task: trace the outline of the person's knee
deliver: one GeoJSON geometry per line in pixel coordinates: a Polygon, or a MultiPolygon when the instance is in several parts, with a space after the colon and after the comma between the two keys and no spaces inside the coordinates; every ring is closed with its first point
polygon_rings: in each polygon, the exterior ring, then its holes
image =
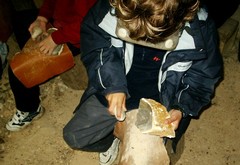
{"type": "Polygon", "coordinates": [[[63,132],[63,138],[66,143],[72,148],[74,148],[72,149],[76,148],[74,135],[70,134],[72,133],[66,133],[64,130],[63,132]]]}
{"type": "Polygon", "coordinates": [[[86,146],[85,142],[84,144],[83,142],[84,141],[80,139],[82,138],[78,135],[80,134],[76,135],[77,134],[73,132],[75,131],[69,130],[66,126],[63,130],[63,138],[64,140],[69,146],[70,147],[73,149],[77,149],[80,150],[86,146]]]}

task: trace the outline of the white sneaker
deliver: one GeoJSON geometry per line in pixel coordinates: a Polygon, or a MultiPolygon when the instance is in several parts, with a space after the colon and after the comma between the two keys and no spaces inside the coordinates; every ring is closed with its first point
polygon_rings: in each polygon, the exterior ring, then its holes
{"type": "Polygon", "coordinates": [[[44,109],[42,106],[39,106],[38,110],[35,112],[31,113],[27,112],[23,112],[18,110],[16,112],[10,120],[6,125],[7,130],[12,131],[18,131],[24,128],[32,122],[33,120],[38,119],[42,116],[45,110],[44,109]]]}
{"type": "Polygon", "coordinates": [[[100,165],[112,165],[112,164],[115,160],[117,158],[119,147],[120,140],[117,138],[115,138],[110,148],[105,152],[99,154],[100,162],[99,161],[100,165]]]}

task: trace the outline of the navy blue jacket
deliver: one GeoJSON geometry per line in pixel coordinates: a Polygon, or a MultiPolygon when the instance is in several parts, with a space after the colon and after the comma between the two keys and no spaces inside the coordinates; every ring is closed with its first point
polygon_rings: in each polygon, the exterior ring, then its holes
{"type": "MultiPolygon", "coordinates": [[[[193,116],[197,116],[204,106],[210,103],[212,97],[216,86],[222,76],[222,70],[223,66],[221,57],[218,46],[218,35],[213,22],[209,20],[206,11],[201,9],[194,20],[186,24],[178,43],[177,47],[173,50],[166,53],[163,60],[159,73],[159,79],[158,86],[161,103],[169,110],[173,107],[179,107],[188,115],[193,116]]],[[[115,35],[116,23],[116,17],[110,14],[110,10],[112,9],[107,0],[98,0],[94,7],[89,11],[82,24],[81,31],[81,58],[87,70],[89,78],[89,84],[82,97],[81,102],[85,101],[88,97],[96,93],[103,96],[110,93],[123,92],[129,97],[127,85],[126,76],[131,67],[134,45],[121,40],[115,35]]]]}

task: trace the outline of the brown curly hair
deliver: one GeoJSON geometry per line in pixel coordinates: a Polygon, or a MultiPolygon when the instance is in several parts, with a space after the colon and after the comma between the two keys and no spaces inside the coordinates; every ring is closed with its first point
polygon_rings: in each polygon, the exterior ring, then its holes
{"type": "Polygon", "coordinates": [[[129,37],[135,40],[140,40],[147,41],[153,43],[160,42],[164,40],[169,36],[178,30],[184,25],[186,21],[189,21],[193,19],[199,7],[199,0],[109,0],[111,5],[115,8],[115,12],[116,16],[124,25],[128,29],[129,33],[129,37]]]}

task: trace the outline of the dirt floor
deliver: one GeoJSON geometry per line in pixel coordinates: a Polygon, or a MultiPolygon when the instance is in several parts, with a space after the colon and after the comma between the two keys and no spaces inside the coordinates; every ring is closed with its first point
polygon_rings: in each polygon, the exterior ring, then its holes
{"type": "MultiPolygon", "coordinates": [[[[15,111],[15,105],[12,93],[10,89],[7,77],[7,72],[5,69],[3,78],[0,82],[0,164],[3,165],[98,165],[98,153],[90,153],[73,150],[66,145],[62,137],[62,129],[71,117],[74,109],[78,103],[83,91],[74,89],[65,84],[61,77],[57,77],[41,86],[42,100],[42,104],[46,109],[44,116],[25,129],[19,132],[10,132],[5,129],[5,124],[15,111]]],[[[237,58],[237,52],[233,52],[224,57],[225,74],[224,79],[216,89],[216,93],[211,106],[202,113],[199,119],[193,119],[185,135],[180,147],[184,150],[179,152],[175,157],[175,165],[240,165],[240,144],[239,140],[240,134],[240,64],[237,58]]],[[[18,49],[13,36],[9,39],[10,56],[17,52],[18,49]]]]}

